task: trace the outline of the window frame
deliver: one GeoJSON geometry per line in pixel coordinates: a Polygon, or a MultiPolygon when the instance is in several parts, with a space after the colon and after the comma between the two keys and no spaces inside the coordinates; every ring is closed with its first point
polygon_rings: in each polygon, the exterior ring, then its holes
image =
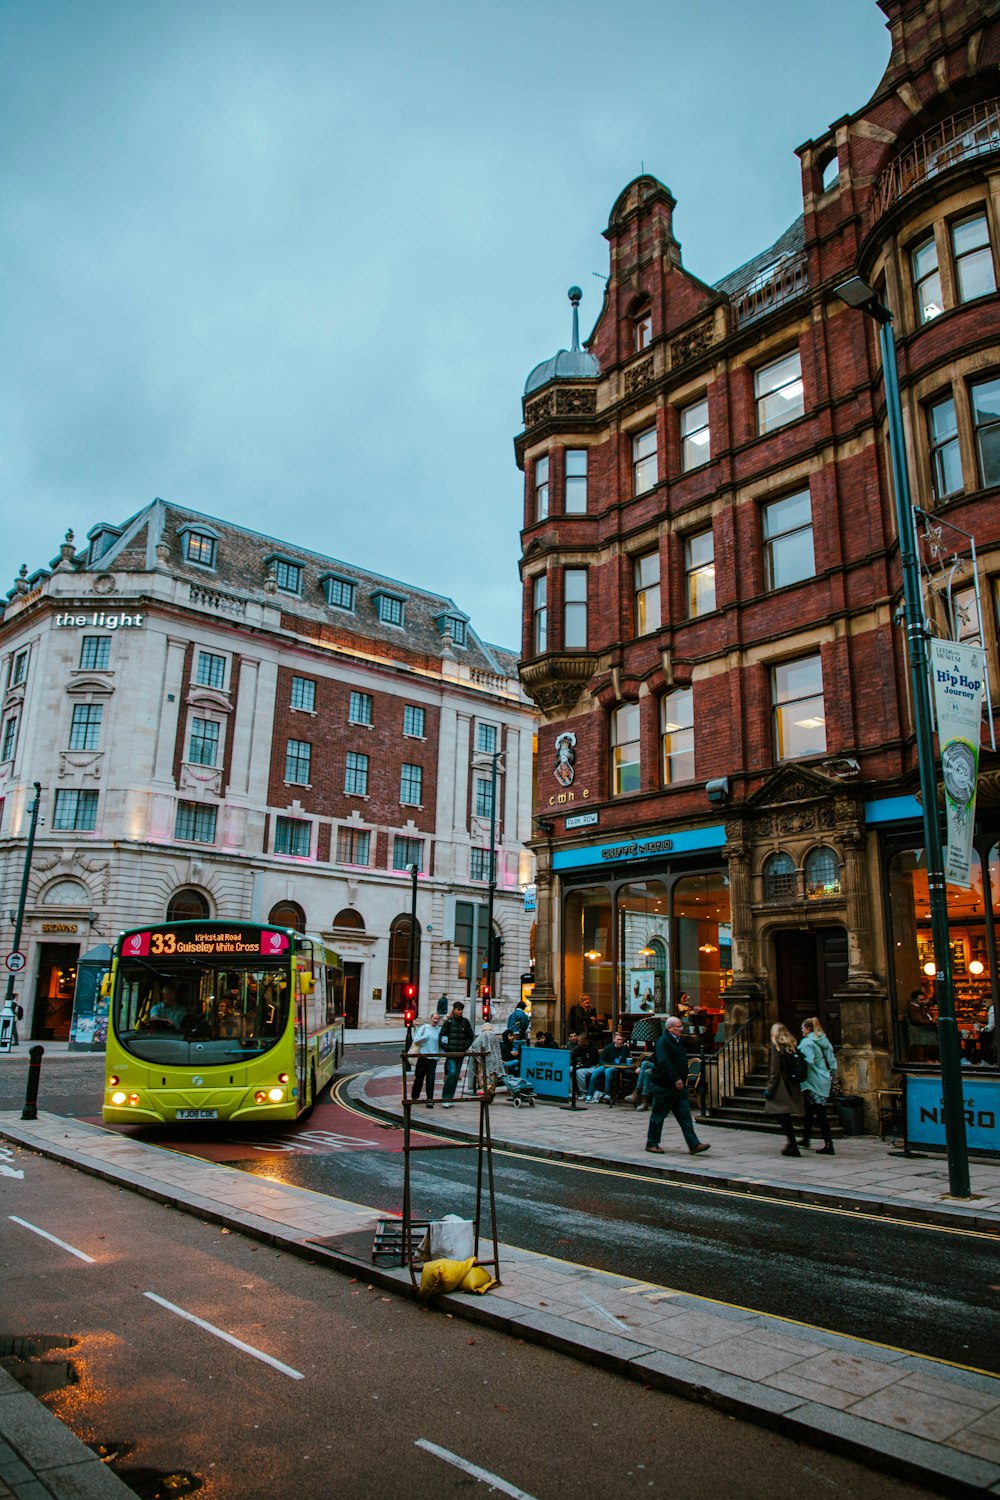
{"type": "Polygon", "coordinates": [[[633,795],[642,791],[641,720],[640,706],[638,702],[621,703],[611,714],[609,738],[611,753],[611,797],[633,795]],[[632,721],[634,715],[634,737],[624,738],[626,720],[632,721]],[[625,759],[621,752],[634,750],[634,758],[625,759]],[[633,779],[633,772],[635,785],[624,784],[633,779]]]}
{"type": "Polygon", "coordinates": [[[111,635],[85,635],[82,639],[78,670],[89,671],[102,671],[107,670],[110,659],[111,635]],[[91,661],[87,658],[91,655],[95,658],[91,661]]]}
{"type": "Polygon", "coordinates": [[[227,663],[227,656],[199,647],[197,659],[195,665],[195,685],[211,688],[220,691],[225,691],[227,663]],[[206,676],[202,674],[202,663],[207,661],[211,664],[207,670],[206,676]],[[214,680],[216,673],[215,663],[218,663],[218,681],[214,680]]]}
{"type": "Polygon", "coordinates": [[[631,435],[632,498],[651,492],[659,482],[658,445],[657,428],[655,423],[631,435]],[[652,446],[643,450],[641,444],[648,443],[651,438],[652,446]]]}
{"type": "Polygon", "coordinates": [[[346,823],[337,826],[336,863],[364,868],[371,867],[371,829],[357,828],[346,823]],[[364,839],[364,859],[349,857],[359,852],[358,845],[364,839]],[[344,844],[350,845],[345,853],[344,844]]]}
{"type": "Polygon", "coordinates": [[[933,226],[930,232],[909,248],[909,265],[917,326],[922,328],[944,312],[945,306],[941,273],[940,252],[933,226]],[[933,264],[923,271],[919,270],[917,258],[929,249],[933,249],[933,264]],[[936,298],[926,297],[923,289],[932,281],[936,287],[936,298]]]}
{"type": "Polygon", "coordinates": [[[179,800],[175,811],[174,840],[204,844],[215,844],[217,835],[217,819],[218,809],[216,805],[199,803],[186,800],[179,800]],[[190,816],[190,832],[182,832],[181,827],[182,817],[190,816]],[[211,829],[210,836],[204,837],[201,831],[210,822],[211,829]]]}
{"type": "Polygon", "coordinates": [[[568,515],[585,515],[588,511],[589,462],[589,450],[585,448],[567,449],[565,451],[565,480],[564,513],[568,515]],[[582,471],[574,472],[571,468],[571,462],[582,462],[582,471]],[[570,503],[571,497],[575,497],[574,504],[570,503]]]}
{"type": "Polygon", "coordinates": [[[474,815],[478,818],[489,820],[493,814],[493,784],[492,777],[477,776],[475,780],[474,815]]]}
{"type": "Polygon", "coordinates": [[[214,768],[219,765],[219,752],[221,748],[221,725],[218,720],[193,713],[190,720],[186,762],[191,765],[201,765],[214,768]]]}
{"type": "Polygon", "coordinates": [[[772,710],[772,744],[776,764],[828,753],[825,701],[821,651],[814,651],[801,656],[770,664],[770,691],[772,710]],[[808,728],[815,732],[820,726],[802,722],[789,724],[787,734],[783,729],[785,721],[792,712],[802,712],[817,703],[821,711],[820,715],[810,714],[812,718],[820,717],[822,730],[822,742],[792,753],[784,748],[785,741],[793,738],[791,731],[797,728],[808,728]],[[817,665],[819,677],[819,692],[813,691],[797,697],[779,697],[779,674],[814,663],[817,665]]]}
{"type": "Polygon", "coordinates": [[[491,849],[473,845],[470,849],[470,881],[489,884],[490,879],[491,849]],[[479,872],[477,874],[477,864],[479,872]]]}
{"type": "Polygon", "coordinates": [[[14,654],[11,665],[9,688],[12,689],[23,685],[27,682],[30,648],[23,648],[14,654]]]}
{"type": "Polygon", "coordinates": [[[924,405],[932,494],[939,501],[964,492],[964,471],[958,422],[958,408],[953,390],[926,401],[924,405]],[[953,430],[941,436],[935,434],[934,414],[948,405],[951,409],[953,430]],[[957,459],[959,484],[953,488],[946,488],[944,477],[946,467],[952,458],[957,459]]]}
{"type": "Polygon", "coordinates": [[[346,751],[345,763],[344,795],[368,798],[369,772],[369,757],[367,753],[351,751],[346,751]]]}
{"type": "Polygon", "coordinates": [[[315,714],[316,692],[316,680],[309,678],[293,675],[291,681],[289,706],[292,711],[315,714]]]}
{"type": "Polygon", "coordinates": [[[538,457],[533,461],[532,478],[533,516],[536,523],[547,519],[550,513],[551,456],[547,453],[538,457]]]}
{"type": "Polygon", "coordinates": [[[357,585],[355,581],[330,575],[323,579],[324,590],[328,606],[346,612],[355,613],[356,597],[357,585]],[[344,597],[334,597],[335,593],[344,597]]]}
{"type": "Polygon", "coordinates": [[[16,756],[19,733],[19,726],[20,714],[16,711],[7,715],[3,721],[0,742],[0,763],[12,762],[16,756]]]}
{"type": "Polygon", "coordinates": [[[289,738],[286,742],[285,771],[284,782],[290,785],[301,785],[307,787],[311,785],[311,761],[312,743],[294,738],[289,738]]]}
{"type": "Polygon", "coordinates": [[[697,532],[691,533],[684,537],[685,610],[687,620],[694,620],[714,611],[717,607],[715,583],[716,568],[714,552],[714,528],[710,526],[697,532]],[[707,539],[711,542],[710,556],[695,557],[695,546],[707,539]],[[704,603],[710,592],[711,604],[704,603]]]}
{"type": "Polygon", "coordinates": [[[804,488],[763,502],[760,508],[760,521],[765,590],[771,592],[790,587],[816,576],[815,541],[810,490],[807,484],[804,488]],[[790,555],[799,544],[792,540],[803,537],[808,532],[811,570],[780,582],[776,581],[777,572],[776,559],[780,562],[783,555],[790,555]],[[769,524],[772,519],[776,525],[780,507],[805,499],[809,514],[808,524],[795,524],[782,531],[775,530],[773,534],[769,533],[769,524]]]}
{"type": "Polygon", "coordinates": [[[499,740],[500,726],[494,722],[479,720],[476,727],[476,746],[477,752],[492,756],[497,751],[499,740]],[[490,741],[488,744],[483,741],[490,741]]]}
{"type": "Polygon", "coordinates": [[[661,565],[659,547],[633,558],[633,614],[635,637],[640,638],[658,631],[662,625],[661,565]],[[645,564],[655,562],[655,581],[642,578],[645,564]]]}
{"type": "Polygon", "coordinates": [[[304,569],[301,564],[282,558],[274,558],[272,562],[276,585],[280,591],[297,596],[301,596],[304,569]]]}
{"type": "Polygon", "coordinates": [[[662,785],[669,786],[697,779],[694,722],[693,687],[679,687],[661,697],[659,718],[660,732],[662,785]],[[690,760],[689,774],[674,774],[675,766],[680,766],[682,758],[690,760]],[[687,715],[686,720],[676,711],[680,707],[687,715]]]}
{"type": "Polygon", "coordinates": [[[544,654],[548,649],[547,633],[548,617],[548,604],[547,573],[542,573],[535,576],[532,582],[532,637],[533,653],[537,655],[544,654]]]}
{"type": "Polygon", "coordinates": [[[711,440],[708,397],[707,393],[697,400],[678,409],[678,426],[682,474],[692,472],[710,462],[711,458],[711,440]],[[691,445],[697,443],[703,432],[705,450],[702,456],[695,451],[694,461],[689,461],[691,445]],[[694,418],[703,408],[705,420],[699,425],[686,429],[686,423],[694,418]]]}
{"type": "Polygon", "coordinates": [[[569,650],[588,650],[588,568],[564,568],[563,573],[563,648],[569,650]],[[573,589],[582,589],[582,598],[576,595],[570,596],[571,579],[573,589]]]}
{"type": "Polygon", "coordinates": [[[415,763],[402,763],[400,770],[399,800],[401,805],[419,808],[423,807],[423,779],[424,769],[422,765],[415,763]]]}
{"type": "Polygon", "coordinates": [[[405,618],[405,601],[395,595],[380,593],[376,597],[376,611],[379,622],[400,629],[404,628],[405,618]]]}
{"type": "Polygon", "coordinates": [[[393,838],[392,859],[391,868],[395,871],[406,872],[411,864],[417,864],[419,873],[424,873],[424,839],[404,834],[395,834],[393,838]]]}
{"type": "Polygon", "coordinates": [[[948,222],[949,247],[952,260],[954,288],[957,306],[965,305],[997,291],[996,265],[989,217],[984,204],[977,212],[963,214],[948,222]],[[962,295],[962,265],[975,256],[981,257],[986,250],[986,262],[989,266],[992,285],[981,291],[975,291],[968,295],[962,295]],[[960,252],[956,242],[956,232],[976,222],[981,222],[985,232],[985,242],[960,252]]]}
{"type": "Polygon", "coordinates": [[[422,740],[426,740],[426,710],[422,705],[404,704],[402,733],[404,737],[410,737],[422,740]],[[419,729],[408,727],[408,719],[410,715],[419,715],[419,729]]]}
{"type": "Polygon", "coordinates": [[[362,690],[352,689],[349,693],[348,716],[348,724],[373,728],[373,695],[362,690]]]}
{"type": "Polygon", "coordinates": [[[311,857],[312,847],[312,824],[309,820],[294,818],[279,814],[275,816],[272,853],[276,855],[292,858],[307,859],[311,857]],[[304,830],[306,848],[292,847],[301,841],[301,835],[304,830]],[[284,843],[289,847],[281,847],[284,843]]]}
{"type": "Polygon", "coordinates": [[[802,372],[801,349],[797,346],[757,367],[753,370],[754,390],[754,402],[758,436],[768,435],[786,425],[790,424],[805,415],[804,386],[802,372]],[[797,408],[790,407],[784,411],[778,411],[773,419],[767,419],[765,403],[776,397],[785,399],[782,393],[798,383],[799,388],[799,403],[797,408]],[[797,372],[789,379],[762,390],[762,378],[785,365],[790,365],[794,362],[797,372]]]}
{"type": "Polygon", "coordinates": [[[100,744],[104,705],[100,703],[85,702],[73,704],[68,745],[69,751],[96,751],[100,749],[100,744]]]}
{"type": "Polygon", "coordinates": [[[185,532],[184,558],[186,562],[214,570],[216,566],[217,539],[208,533],[191,528],[185,532]],[[199,554],[206,550],[208,554],[207,558],[199,554]]]}
{"type": "Polygon", "coordinates": [[[98,802],[98,791],[89,789],[57,788],[53,800],[52,823],[53,831],[92,832],[96,830],[96,825],[98,802]],[[71,805],[73,809],[71,820],[67,820],[67,815],[60,813],[61,807],[69,808],[71,805]]]}

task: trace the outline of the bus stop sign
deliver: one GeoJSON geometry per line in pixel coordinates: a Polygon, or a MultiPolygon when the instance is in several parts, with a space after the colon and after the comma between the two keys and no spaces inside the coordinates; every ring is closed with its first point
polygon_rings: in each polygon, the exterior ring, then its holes
{"type": "Polygon", "coordinates": [[[13,973],[19,973],[25,968],[26,960],[24,953],[16,950],[7,955],[5,962],[7,970],[13,973]]]}

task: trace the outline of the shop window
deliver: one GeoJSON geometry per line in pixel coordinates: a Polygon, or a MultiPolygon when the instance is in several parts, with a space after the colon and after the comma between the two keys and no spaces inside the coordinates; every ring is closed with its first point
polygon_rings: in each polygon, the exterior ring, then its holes
{"type": "Polygon", "coordinates": [[[200,892],[191,888],[182,888],[171,897],[167,905],[165,920],[169,922],[196,921],[210,918],[211,913],[208,901],[200,892]]]}
{"type": "Polygon", "coordinates": [[[547,575],[540,575],[534,579],[532,595],[533,604],[532,631],[533,651],[537,654],[543,654],[547,649],[547,575]]]}
{"type": "Polygon", "coordinates": [[[932,476],[932,484],[935,498],[942,499],[963,489],[963,480],[955,401],[950,395],[927,405],[928,434],[932,476]]]}
{"type": "Polygon", "coordinates": [[[414,953],[412,974],[410,969],[411,919],[410,915],[398,915],[390,925],[388,966],[386,992],[386,1010],[390,1012],[401,1012],[404,1008],[404,986],[410,983],[419,984],[421,932],[420,923],[416,924],[413,943],[414,953]]]}
{"type": "Polygon", "coordinates": [[[796,867],[791,855],[783,851],[769,856],[765,863],[763,871],[763,892],[765,902],[783,901],[793,899],[796,895],[796,867]]]}
{"type": "Polygon", "coordinates": [[[754,375],[754,383],[758,433],[763,435],[802,416],[804,412],[804,397],[799,350],[795,351],[758,369],[754,375]]]}
{"type": "Polygon", "coordinates": [[[280,902],[273,906],[269,914],[268,923],[274,926],[286,928],[301,933],[306,932],[306,920],[303,908],[295,902],[286,900],[280,902]]]}
{"type": "Polygon", "coordinates": [[[685,539],[684,554],[687,612],[689,618],[695,618],[716,608],[714,547],[714,533],[709,529],[685,539]]]}
{"type": "Polygon", "coordinates": [[[687,472],[703,465],[710,460],[710,436],[708,406],[708,399],[704,398],[680,410],[679,421],[681,444],[681,470],[687,472]]]}
{"type": "Polygon", "coordinates": [[[943,299],[936,241],[932,235],[911,251],[911,268],[918,323],[924,324],[939,316],[943,310],[943,299]]]}
{"type": "Polygon", "coordinates": [[[1000,484],[1000,377],[972,385],[970,391],[981,484],[985,487],[1000,484]]]}
{"type": "Polygon", "coordinates": [[[635,632],[638,637],[659,630],[661,624],[660,563],[658,552],[651,552],[634,561],[635,632]]]}
{"type": "Polygon", "coordinates": [[[778,665],[772,669],[772,694],[775,756],[777,760],[788,760],[826,752],[826,732],[821,659],[818,654],[778,665]]]}
{"type": "Polygon", "coordinates": [[[586,514],[588,506],[588,449],[568,449],[565,457],[566,469],[565,510],[566,514],[586,514]]]}
{"type": "Polygon", "coordinates": [[[564,649],[587,649],[587,569],[567,569],[563,573],[564,593],[564,649]]]}
{"type": "Polygon", "coordinates": [[[819,899],[838,896],[841,890],[840,864],[834,849],[824,846],[811,850],[806,859],[804,868],[805,894],[808,899],[819,899]]]}
{"type": "Polygon", "coordinates": [[[658,483],[658,464],[656,427],[650,427],[632,438],[632,448],[633,495],[639,496],[652,488],[658,483]]]}
{"type": "Polygon", "coordinates": [[[959,303],[965,303],[996,291],[996,278],[987,220],[985,214],[979,214],[951,224],[952,253],[954,262],[956,289],[959,303]]]}
{"type": "Polygon", "coordinates": [[[603,887],[573,890],[567,898],[563,927],[563,977],[564,1031],[571,1010],[586,995],[590,1000],[595,1017],[602,1018],[611,1026],[615,1007],[614,935],[611,895],[603,887]]]}
{"type": "Polygon", "coordinates": [[[670,923],[666,887],[656,879],[624,886],[617,894],[618,922],[618,966],[617,1014],[666,1014],[669,979],[670,923]]]}
{"type": "Polygon", "coordinates": [[[549,490],[550,458],[546,455],[535,460],[533,469],[534,489],[534,513],[535,521],[541,521],[547,518],[549,514],[549,490]]]}
{"type": "Polygon", "coordinates": [[[611,722],[612,774],[612,795],[622,795],[640,790],[641,780],[640,747],[640,712],[638,704],[626,704],[614,711],[611,722]]]}
{"type": "Polygon", "coordinates": [[[662,699],[660,711],[663,766],[664,785],[694,779],[695,773],[693,714],[693,689],[687,688],[671,692],[662,699]]]}
{"type": "Polygon", "coordinates": [[[729,881],[726,875],[718,871],[700,875],[687,876],[676,882],[672,892],[674,943],[674,971],[668,1008],[672,1011],[679,1009],[680,995],[687,994],[690,1008],[699,1007],[709,1012],[713,1029],[722,1021],[722,995],[732,979],[732,935],[729,881]]]}
{"type": "Polygon", "coordinates": [[[805,491],[765,504],[762,513],[762,527],[764,542],[765,582],[769,590],[779,589],[815,575],[815,567],[810,492],[805,491]]]}

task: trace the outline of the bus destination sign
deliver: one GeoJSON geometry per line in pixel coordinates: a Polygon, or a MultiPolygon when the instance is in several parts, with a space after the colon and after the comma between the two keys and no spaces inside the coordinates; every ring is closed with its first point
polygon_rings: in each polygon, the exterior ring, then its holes
{"type": "Polygon", "coordinates": [[[200,929],[194,926],[184,929],[150,929],[126,935],[122,940],[122,957],[239,957],[259,956],[280,957],[288,953],[290,942],[288,933],[265,928],[236,926],[200,929]]]}

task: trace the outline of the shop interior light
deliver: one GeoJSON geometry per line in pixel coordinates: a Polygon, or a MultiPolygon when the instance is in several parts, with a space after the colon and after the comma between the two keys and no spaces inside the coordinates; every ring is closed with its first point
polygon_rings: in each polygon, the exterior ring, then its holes
{"type": "Polygon", "coordinates": [[[585,950],[584,958],[591,962],[599,961],[601,957],[601,953],[595,949],[585,950]]]}
{"type": "Polygon", "coordinates": [[[983,974],[985,966],[979,959],[972,959],[969,964],[969,971],[974,977],[978,978],[983,974]]]}
{"type": "Polygon", "coordinates": [[[699,946],[699,951],[708,954],[718,951],[716,946],[710,943],[706,943],[699,946]]]}
{"type": "Polygon", "coordinates": [[[932,961],[928,961],[923,966],[923,971],[925,975],[932,978],[936,976],[937,971],[935,963],[932,961]]]}

